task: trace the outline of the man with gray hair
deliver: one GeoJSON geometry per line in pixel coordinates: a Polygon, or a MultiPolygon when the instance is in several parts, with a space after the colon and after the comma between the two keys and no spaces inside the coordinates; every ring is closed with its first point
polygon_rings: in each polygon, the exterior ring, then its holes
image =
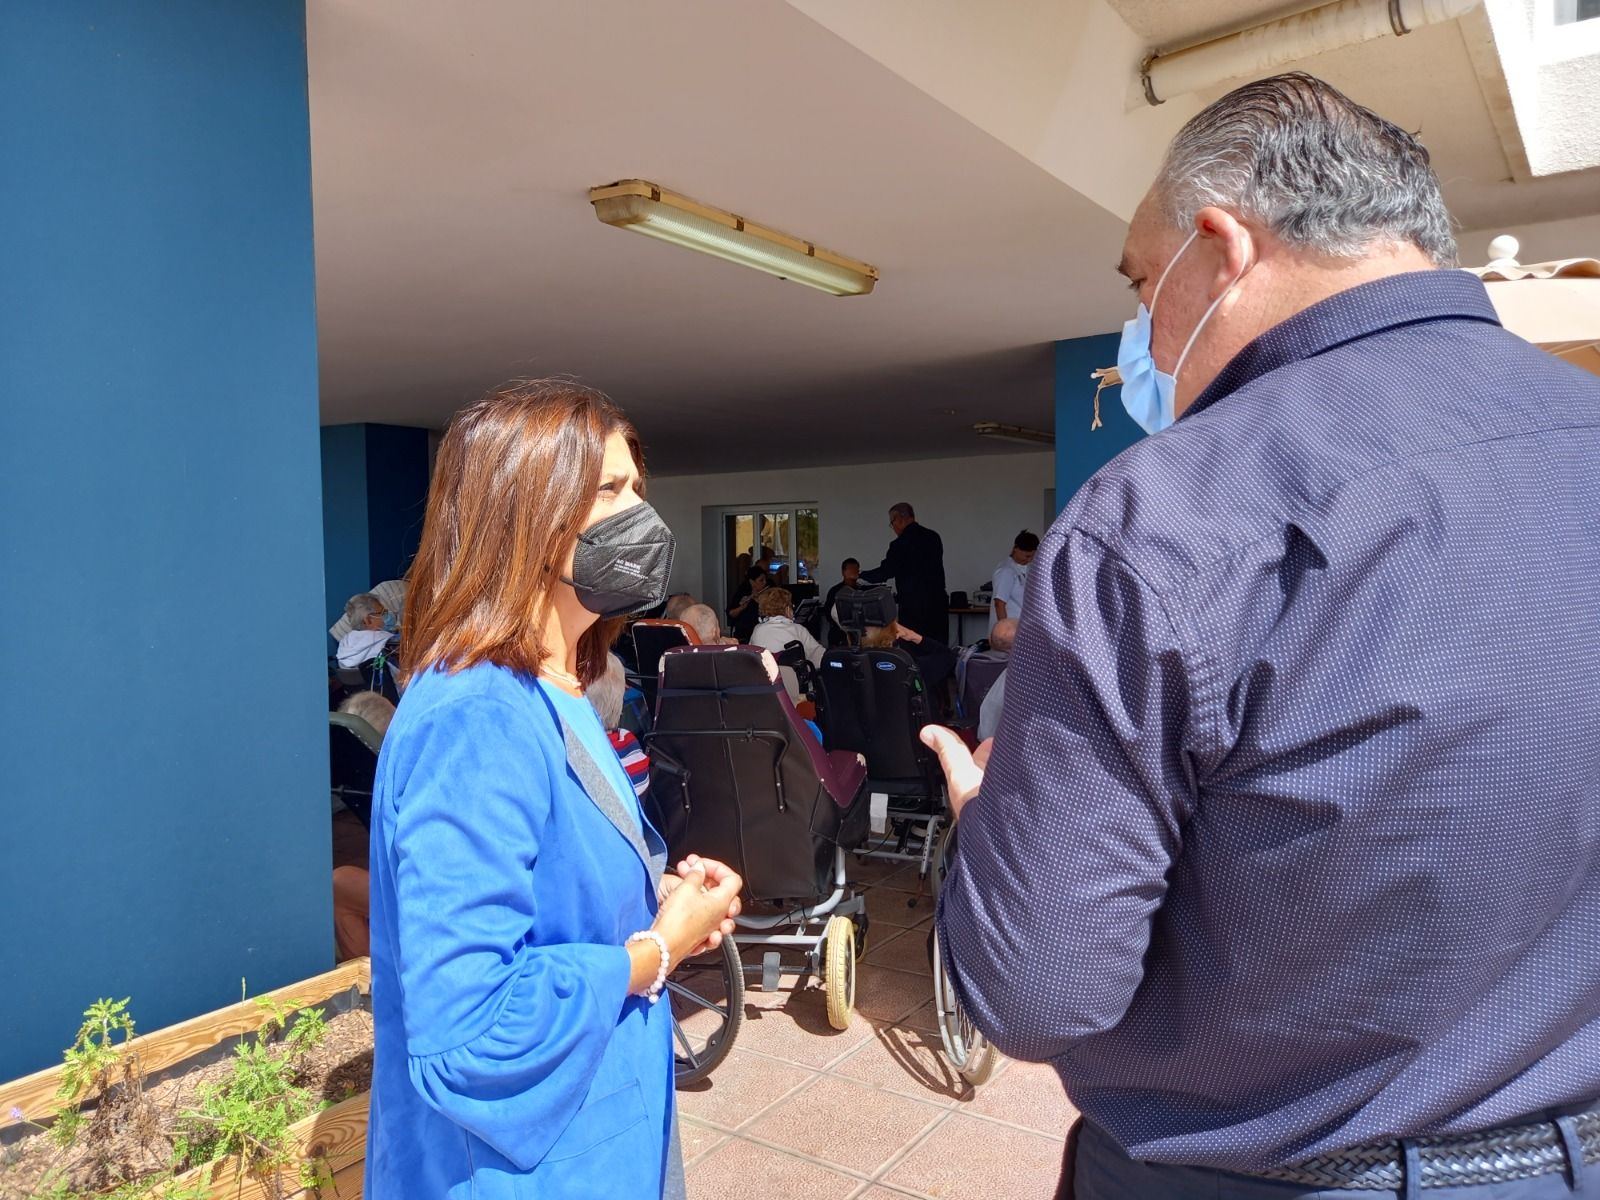
{"type": "Polygon", "coordinates": [[[1480,281],[1455,269],[1450,223],[1425,151],[1413,137],[1314,78],[1295,73],[1250,83],[1215,102],[1182,129],[1130,227],[1120,268],[1139,296],[1119,353],[1125,405],[1151,434],[1091,477],[1058,518],[1034,560],[997,737],[974,758],[945,730],[927,731],[948,773],[961,834],[940,898],[938,927],[951,976],[969,1015],[1009,1055],[1054,1064],[1085,1119],[1062,1187],[1082,1199],[1365,1195],[1533,1200],[1600,1183],[1600,644],[1600,382],[1503,331],[1480,281]]]}
{"type": "Polygon", "coordinates": [[[350,597],[344,609],[351,629],[340,638],[336,648],[336,660],[341,667],[356,667],[380,655],[394,636],[394,627],[384,603],[371,593],[363,593],[350,597]]]}

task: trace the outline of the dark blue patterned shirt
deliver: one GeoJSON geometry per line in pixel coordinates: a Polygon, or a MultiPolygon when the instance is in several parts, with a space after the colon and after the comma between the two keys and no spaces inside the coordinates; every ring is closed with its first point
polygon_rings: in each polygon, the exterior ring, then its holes
{"type": "Polygon", "coordinates": [[[1174,427],[1127,450],[1083,486],[1043,541],[1031,573],[1003,719],[982,792],[966,810],[938,918],[960,995],[979,1025],[1009,1054],[1056,1065],[1075,1103],[1137,1158],[1253,1170],[1372,1140],[1483,1129],[1600,1094],[1600,382],[1501,329],[1481,283],[1463,271],[1400,275],[1351,289],[1294,316],[1247,346],[1174,427]]]}

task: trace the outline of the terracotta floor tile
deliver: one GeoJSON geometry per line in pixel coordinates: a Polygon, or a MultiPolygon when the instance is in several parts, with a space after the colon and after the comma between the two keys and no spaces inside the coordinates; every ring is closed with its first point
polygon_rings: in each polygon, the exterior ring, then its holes
{"type": "Polygon", "coordinates": [[[907,928],[924,925],[932,918],[934,911],[933,900],[927,897],[920,898],[915,906],[907,905],[912,894],[885,887],[872,887],[865,892],[866,910],[870,922],[869,935],[869,953],[872,943],[880,936],[890,936],[894,928],[907,928]]]}
{"type": "Polygon", "coordinates": [[[825,1076],[772,1108],[745,1128],[744,1133],[806,1154],[865,1175],[871,1175],[914,1142],[933,1123],[946,1113],[942,1108],[834,1076],[825,1076]]]}
{"type": "Polygon", "coordinates": [[[846,870],[847,880],[854,885],[863,886],[874,884],[901,870],[906,864],[899,861],[875,858],[859,858],[853,854],[847,857],[846,870]]]}
{"type": "Polygon", "coordinates": [[[749,1120],[788,1092],[813,1078],[815,1074],[811,1069],[742,1053],[737,1043],[725,1061],[704,1082],[676,1092],[680,1111],[688,1117],[732,1131],[749,1120]]]}
{"type": "Polygon", "coordinates": [[[902,865],[899,869],[876,882],[875,887],[896,890],[908,894],[923,893],[918,906],[932,907],[931,867],[930,878],[920,878],[918,863],[908,863],[902,865]]]}
{"type": "Polygon", "coordinates": [[[870,965],[885,966],[927,976],[931,980],[932,969],[928,946],[928,930],[913,929],[878,941],[870,945],[863,962],[870,965]]]}
{"type": "Polygon", "coordinates": [[[736,1047],[761,1053],[806,1067],[820,1068],[836,1060],[872,1036],[872,1024],[858,1014],[847,1031],[834,1031],[827,1021],[825,994],[821,988],[813,987],[779,996],[767,994],[760,1003],[747,1003],[745,1021],[736,1041],[736,1047]]]}
{"type": "Polygon", "coordinates": [[[1078,1113],[1066,1095],[1057,1072],[1047,1064],[1011,1063],[1006,1069],[980,1088],[974,1098],[962,1106],[962,1110],[970,1114],[990,1117],[1030,1128],[1050,1136],[1063,1137],[1078,1113]]]}
{"type": "Polygon", "coordinates": [[[1046,1137],[956,1113],[952,1115],[886,1175],[881,1182],[943,1198],[1003,1197],[1007,1200],[1046,1200],[1053,1195],[1060,1171],[1063,1139],[1046,1137]]]}
{"type": "Polygon", "coordinates": [[[857,971],[856,1008],[858,1014],[880,1022],[894,1022],[932,1001],[931,977],[870,964],[860,964],[857,971]]]}
{"type": "MultiPolygon", "coordinates": [[[[697,1123],[690,1119],[681,1119],[679,1124],[682,1152],[686,1166],[692,1166],[694,1162],[723,1144],[728,1136],[721,1131],[697,1123]]],[[[684,1093],[679,1093],[680,1102],[684,1093]]]]}
{"type": "Polygon", "coordinates": [[[751,1142],[731,1138],[725,1143],[690,1166],[687,1171],[687,1189],[689,1200],[731,1200],[738,1197],[758,1196],[763,1200],[844,1200],[859,1188],[861,1180],[751,1142]]]}
{"type": "Polygon", "coordinates": [[[899,1018],[894,1024],[904,1028],[937,1034],[938,1028],[938,1021],[935,1001],[930,999],[927,1003],[906,1016],[899,1018]]]}
{"type": "Polygon", "coordinates": [[[894,1026],[879,1027],[874,1038],[829,1069],[832,1073],[935,1104],[949,1105],[957,1100],[971,1097],[972,1091],[960,1078],[944,1057],[938,1035],[909,1030],[894,1026]]]}

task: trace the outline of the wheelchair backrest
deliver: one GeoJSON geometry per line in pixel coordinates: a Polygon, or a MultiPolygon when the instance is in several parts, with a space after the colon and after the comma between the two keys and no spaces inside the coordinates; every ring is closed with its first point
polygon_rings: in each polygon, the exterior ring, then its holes
{"type": "Polygon", "coordinates": [[[642,678],[653,679],[659,675],[662,656],[670,649],[698,644],[698,637],[690,626],[681,621],[658,619],[642,619],[633,623],[630,630],[635,652],[637,671],[642,678]]]}
{"type": "Polygon", "coordinates": [[[930,704],[920,673],[910,656],[900,649],[840,649],[827,651],[819,671],[820,693],[819,717],[827,749],[859,752],[866,757],[868,776],[875,783],[936,783],[938,776],[937,758],[918,740],[921,729],[932,720],[930,704]]]}
{"type": "Polygon", "coordinates": [[[860,779],[843,779],[792,706],[781,682],[769,679],[761,651],[747,647],[685,647],[664,655],[653,731],[644,739],[651,759],[650,813],[674,857],[691,851],[728,862],[745,877],[748,893],[756,899],[810,899],[830,892],[834,847],[842,837],[846,810],[856,798],[860,779]]]}
{"type": "Polygon", "coordinates": [[[333,712],[329,714],[331,791],[369,828],[377,762],[383,738],[369,723],[353,714],[333,712]]]}
{"type": "Polygon", "coordinates": [[[958,667],[958,707],[962,716],[975,720],[978,716],[984,699],[1009,664],[1009,656],[1006,652],[990,650],[964,655],[958,667]]]}

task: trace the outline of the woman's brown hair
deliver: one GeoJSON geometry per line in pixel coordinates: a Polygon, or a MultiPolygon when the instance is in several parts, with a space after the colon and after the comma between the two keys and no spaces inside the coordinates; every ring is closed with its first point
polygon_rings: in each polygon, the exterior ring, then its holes
{"type": "MultiPolygon", "coordinates": [[[[419,550],[407,576],[404,656],[408,675],[436,668],[453,672],[484,662],[535,675],[551,652],[542,640],[554,588],[596,499],[606,440],[619,431],[627,441],[643,487],[643,457],[638,434],[619,408],[601,393],[566,380],[544,379],[507,384],[456,415],[439,448],[419,550]]],[[[608,650],[625,621],[600,619],[579,640],[576,673],[585,686],[605,672],[608,650]]]]}

